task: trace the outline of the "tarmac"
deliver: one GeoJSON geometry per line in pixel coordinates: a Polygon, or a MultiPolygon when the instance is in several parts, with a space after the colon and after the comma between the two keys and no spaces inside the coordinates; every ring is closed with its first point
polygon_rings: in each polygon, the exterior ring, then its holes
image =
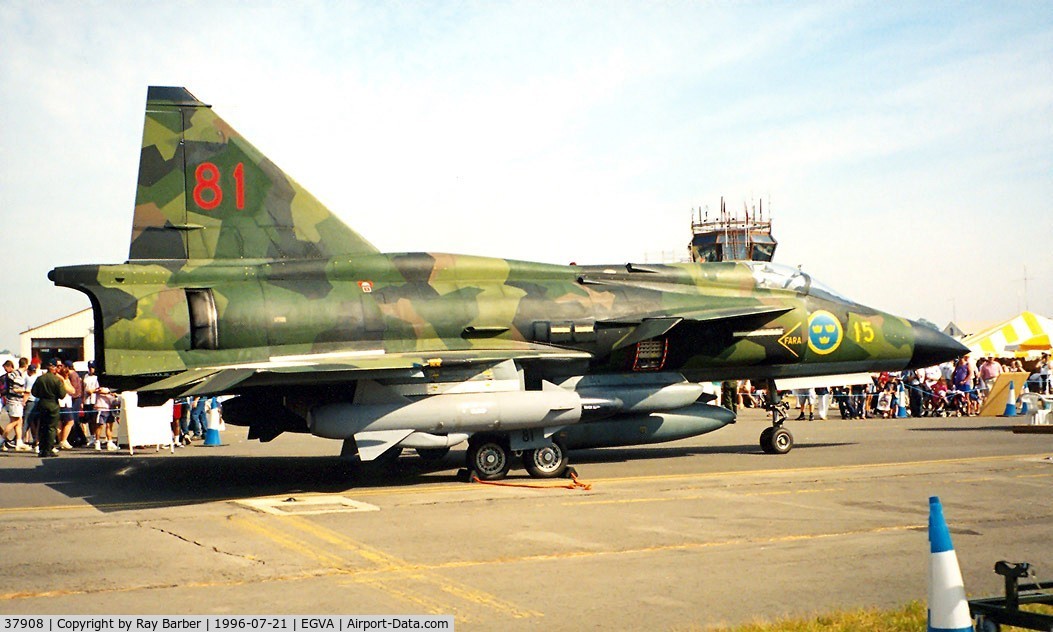
{"type": "Polygon", "coordinates": [[[458,482],[464,451],[456,450],[434,466],[407,452],[394,472],[351,472],[336,458],[341,444],[308,436],[283,435],[268,445],[246,440],[244,429],[227,427],[222,446],[110,453],[79,449],[43,462],[30,454],[7,452],[0,461],[0,614],[453,614],[458,629],[695,629],[860,607],[891,608],[926,599],[928,496],[941,497],[970,597],[1000,595],[1003,579],[991,570],[997,560],[1032,562],[1040,580],[1053,581],[1053,436],[1012,434],[1020,419],[960,418],[788,422],[797,444],[788,455],[764,455],[756,440],[767,423],[759,411],[746,410],[734,426],[692,439],[654,446],[574,452],[571,460],[589,489],[557,487],[569,481],[535,481],[518,468],[506,482],[539,488],[458,482]]]}

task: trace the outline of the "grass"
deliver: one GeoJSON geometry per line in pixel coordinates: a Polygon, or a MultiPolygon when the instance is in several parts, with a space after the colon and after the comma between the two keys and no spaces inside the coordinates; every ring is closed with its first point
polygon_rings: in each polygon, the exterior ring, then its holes
{"type": "MultiPolygon", "coordinates": [[[[758,622],[735,626],[698,628],[713,632],[852,632],[869,631],[892,632],[915,632],[926,629],[927,617],[927,608],[924,602],[914,601],[899,609],[883,611],[875,608],[868,608],[802,617],[781,619],[774,622],[758,622]]],[[[1034,612],[1053,615],[1053,606],[1029,605],[1024,608],[1034,612]]],[[[1009,626],[1002,626],[1002,632],[1014,632],[1023,629],[1009,626]]]]}

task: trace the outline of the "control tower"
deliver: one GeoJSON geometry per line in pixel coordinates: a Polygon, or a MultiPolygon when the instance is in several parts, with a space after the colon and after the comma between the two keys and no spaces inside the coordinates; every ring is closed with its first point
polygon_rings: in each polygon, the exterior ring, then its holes
{"type": "Polygon", "coordinates": [[[712,219],[708,218],[709,212],[699,209],[697,218],[692,216],[692,238],[688,246],[690,257],[693,262],[713,262],[742,260],[771,261],[778,243],[772,236],[770,218],[765,222],[762,201],[759,210],[756,206],[752,213],[748,208],[744,208],[743,217],[728,212],[722,196],[719,216],[712,219]]]}

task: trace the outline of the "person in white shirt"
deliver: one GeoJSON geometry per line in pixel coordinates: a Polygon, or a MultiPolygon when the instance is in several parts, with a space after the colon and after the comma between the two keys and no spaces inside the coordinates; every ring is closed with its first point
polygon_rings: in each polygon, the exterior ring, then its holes
{"type": "Polygon", "coordinates": [[[892,393],[890,385],[886,385],[878,397],[877,404],[877,413],[883,418],[890,418],[891,414],[892,393]]]}
{"type": "Polygon", "coordinates": [[[116,395],[103,386],[96,391],[95,409],[97,414],[97,422],[94,449],[100,450],[104,432],[106,443],[106,451],[117,451],[118,447],[115,441],[114,429],[117,422],[115,411],[112,410],[116,401],[116,395]]]}
{"type": "Polygon", "coordinates": [[[99,423],[97,423],[95,408],[97,391],[99,390],[99,381],[98,377],[95,373],[95,362],[91,360],[88,364],[88,373],[82,378],[84,395],[82,404],[83,414],[81,421],[81,425],[85,438],[88,439],[92,437],[92,431],[94,431],[95,439],[95,448],[99,450],[98,441],[99,434],[98,429],[99,423]]]}

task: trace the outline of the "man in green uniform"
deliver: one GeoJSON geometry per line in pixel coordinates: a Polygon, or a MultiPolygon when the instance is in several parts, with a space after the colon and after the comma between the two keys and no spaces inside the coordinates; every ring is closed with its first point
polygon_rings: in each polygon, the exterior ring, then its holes
{"type": "Polygon", "coordinates": [[[59,400],[68,394],[73,395],[74,389],[70,382],[57,374],[59,359],[53,359],[48,364],[48,371],[35,382],[32,389],[33,396],[37,398],[37,407],[40,411],[39,418],[39,437],[38,442],[39,456],[43,458],[57,456],[58,452],[54,449],[56,442],[56,433],[59,422],[60,414],[59,400]]]}

